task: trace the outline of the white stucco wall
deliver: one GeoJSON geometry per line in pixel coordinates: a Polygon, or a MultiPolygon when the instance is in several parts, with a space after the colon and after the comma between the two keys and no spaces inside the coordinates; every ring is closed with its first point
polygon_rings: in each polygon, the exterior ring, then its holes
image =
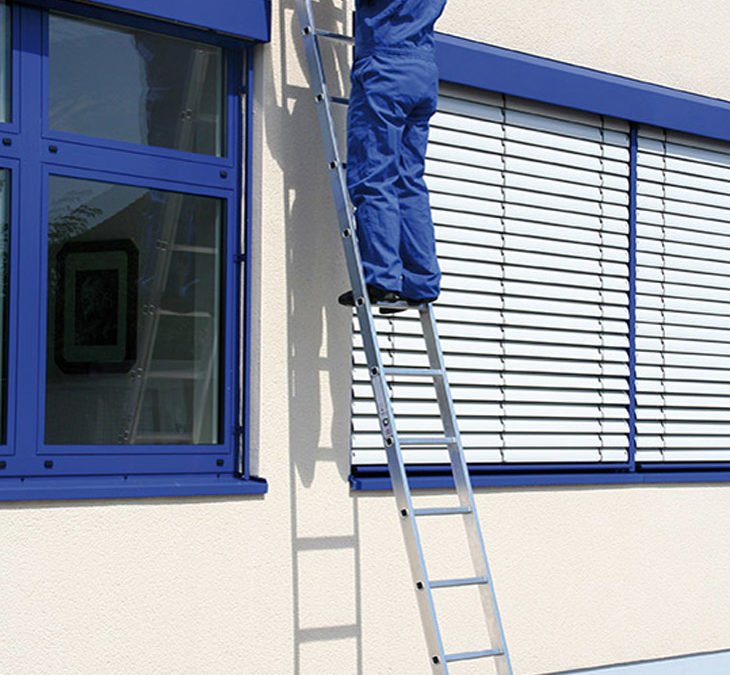
{"type": "MultiPolygon", "coordinates": [[[[0,674],[173,673],[276,675],[427,673],[426,654],[394,505],[389,495],[351,494],[348,487],[349,379],[349,313],[334,302],[346,283],[311,98],[305,84],[292,0],[273,0],[273,42],[258,51],[255,171],[253,447],[255,467],[271,484],[266,497],[0,505],[0,674]]],[[[730,647],[730,544],[727,537],[730,485],[688,485],[482,490],[478,498],[516,674],[530,674],[730,647]]],[[[474,39],[702,93],[730,99],[730,70],[723,67],[730,6],[718,0],[668,0],[637,3],[632,0],[450,0],[439,29],[474,39]]],[[[323,0],[319,4],[334,21],[347,21],[353,5],[349,0],[323,0]]],[[[443,569],[451,560],[455,539],[440,531],[444,545],[434,564],[443,569]]],[[[466,620],[464,611],[451,612],[455,622],[466,620]]],[[[471,665],[454,673],[485,672],[471,665]]]]}

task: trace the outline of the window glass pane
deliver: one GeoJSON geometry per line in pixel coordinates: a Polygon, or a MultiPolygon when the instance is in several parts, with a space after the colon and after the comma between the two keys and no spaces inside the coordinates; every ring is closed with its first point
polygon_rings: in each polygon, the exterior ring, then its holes
{"type": "Polygon", "coordinates": [[[11,12],[6,2],[0,0],[0,121],[7,122],[11,120],[11,74],[12,70],[11,53],[11,12]]]}
{"type": "Polygon", "coordinates": [[[46,443],[53,444],[199,444],[219,442],[219,417],[220,361],[222,200],[185,194],[53,176],[49,188],[47,380],[46,403],[46,443]]]}
{"type": "Polygon", "coordinates": [[[223,51],[217,47],[130,28],[74,18],[52,13],[49,20],[50,44],[49,48],[50,80],[49,123],[52,129],[110,139],[212,155],[222,155],[223,119],[223,51]]]}

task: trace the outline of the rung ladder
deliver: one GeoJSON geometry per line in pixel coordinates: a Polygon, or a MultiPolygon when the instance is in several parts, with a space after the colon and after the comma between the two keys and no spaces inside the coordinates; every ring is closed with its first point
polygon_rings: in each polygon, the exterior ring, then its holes
{"type": "Polygon", "coordinates": [[[401,523],[433,671],[437,673],[448,673],[449,663],[477,659],[492,659],[497,675],[512,675],[512,670],[479,522],[433,310],[430,304],[409,307],[403,303],[393,303],[386,307],[417,311],[421,322],[429,363],[428,369],[384,367],[371,305],[366,290],[358,244],[354,212],[349,201],[346,183],[346,166],[340,156],[332,108],[332,104],[346,104],[348,99],[332,96],[328,90],[319,40],[353,42],[351,37],[316,28],[312,0],[297,0],[297,10],[302,30],[312,92],[317,109],[342,240],[359,323],[387,457],[387,461],[401,523]],[[475,585],[479,590],[491,646],[477,651],[450,653],[445,652],[434,600],[434,590],[475,585]],[[418,523],[423,517],[463,517],[475,573],[474,577],[434,580],[428,577],[418,523]],[[414,508],[402,452],[403,447],[426,445],[448,448],[459,507],[414,508]],[[433,382],[444,431],[444,436],[403,438],[397,434],[395,416],[388,385],[388,378],[424,378],[433,382]]]}

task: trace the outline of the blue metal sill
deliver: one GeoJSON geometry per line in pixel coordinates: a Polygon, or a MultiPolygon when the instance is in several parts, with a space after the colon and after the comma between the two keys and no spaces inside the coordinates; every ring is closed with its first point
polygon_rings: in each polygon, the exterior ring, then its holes
{"type": "Polygon", "coordinates": [[[210,474],[189,475],[109,476],[34,478],[9,478],[0,480],[0,502],[56,500],[107,499],[157,497],[261,495],[268,491],[268,485],[265,479],[254,477],[247,479],[221,474],[210,474]]]}
{"type": "MultiPolygon", "coordinates": [[[[670,469],[647,471],[556,471],[541,473],[509,473],[505,472],[493,473],[471,472],[471,478],[474,488],[489,487],[552,486],[641,484],[662,483],[701,483],[730,482],[730,470],[705,470],[699,469],[679,471],[670,469]]],[[[350,476],[350,484],[353,491],[390,491],[392,487],[388,473],[371,473],[361,474],[355,473],[350,476]]],[[[453,489],[453,480],[450,473],[429,474],[414,472],[409,474],[409,483],[412,489],[453,489]]]]}

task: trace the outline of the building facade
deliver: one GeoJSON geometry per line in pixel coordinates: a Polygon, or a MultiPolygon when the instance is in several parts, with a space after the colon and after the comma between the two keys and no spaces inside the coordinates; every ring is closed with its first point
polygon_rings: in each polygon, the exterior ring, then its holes
{"type": "MultiPolygon", "coordinates": [[[[335,301],[347,282],[294,0],[179,2],[29,0],[0,3],[0,209],[3,231],[0,492],[2,596],[0,673],[427,673],[429,663],[352,315],[335,301]]],[[[729,547],[724,536],[730,505],[730,326],[727,321],[730,211],[730,79],[722,66],[729,9],[715,0],[647,2],[450,0],[437,28],[442,97],[432,125],[427,171],[445,284],[437,313],[515,673],[538,674],[682,657],[718,652],[696,672],[725,672],[730,664],[729,547]]],[[[458,592],[443,601],[446,638],[454,651],[484,647],[475,596],[458,592]]],[[[470,576],[460,530],[439,522],[424,533],[433,577],[470,576]]],[[[442,454],[426,447],[408,455],[421,505],[446,505],[448,481],[442,454]]],[[[378,319],[386,357],[391,365],[420,365],[424,357],[412,319],[378,319]]],[[[434,434],[436,414],[423,388],[393,384],[404,431],[434,434]]],[[[313,1],[322,28],[349,33],[355,4],[350,0],[313,1]]],[[[323,45],[332,90],[346,96],[350,57],[347,44],[323,45]]],[[[474,662],[455,672],[491,672],[474,662]]]]}

